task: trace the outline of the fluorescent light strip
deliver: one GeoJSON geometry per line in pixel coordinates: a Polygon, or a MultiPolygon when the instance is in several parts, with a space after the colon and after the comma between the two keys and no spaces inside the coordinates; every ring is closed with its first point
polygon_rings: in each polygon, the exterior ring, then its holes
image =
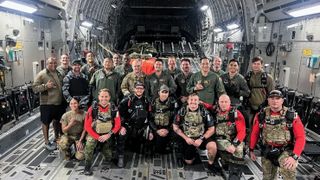
{"type": "Polygon", "coordinates": [[[37,8],[33,7],[29,5],[27,5],[20,3],[12,1],[7,1],[9,0],[5,1],[1,3],[0,2],[0,6],[10,9],[11,9],[27,13],[31,14],[35,12],[36,10],[37,12],[37,8]]]}
{"type": "Polygon", "coordinates": [[[99,26],[95,29],[102,30],[100,31],[104,30],[104,27],[103,26],[99,26]]]}
{"type": "Polygon", "coordinates": [[[302,8],[303,9],[291,10],[287,11],[288,14],[294,17],[298,17],[310,15],[320,13],[320,4],[310,7],[302,8]]]}
{"type": "Polygon", "coordinates": [[[208,5],[203,5],[200,9],[201,11],[205,11],[209,8],[208,5]]]}
{"type": "Polygon", "coordinates": [[[227,29],[231,30],[234,29],[238,28],[240,26],[236,24],[229,24],[228,26],[227,24],[227,29]]]}
{"type": "Polygon", "coordinates": [[[34,20],[30,18],[24,18],[24,20],[30,22],[30,23],[34,23],[34,20]]]}
{"type": "Polygon", "coordinates": [[[91,22],[87,21],[83,21],[81,25],[85,27],[88,27],[89,28],[93,26],[93,24],[91,22]]]}
{"type": "Polygon", "coordinates": [[[287,29],[297,27],[302,25],[299,23],[295,23],[290,25],[289,26],[288,24],[287,29]]]}
{"type": "Polygon", "coordinates": [[[220,28],[215,28],[213,31],[218,33],[223,31],[222,30],[221,28],[220,28]]]}

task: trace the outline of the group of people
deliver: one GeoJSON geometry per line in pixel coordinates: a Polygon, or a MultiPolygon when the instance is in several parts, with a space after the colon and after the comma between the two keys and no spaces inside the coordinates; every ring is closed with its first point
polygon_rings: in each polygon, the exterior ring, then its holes
{"type": "Polygon", "coordinates": [[[86,56],[87,63],[82,66],[82,61],[74,60],[69,66],[69,58],[66,54],[61,56],[61,65],[57,68],[57,60],[51,56],[47,61],[47,67],[39,73],[35,79],[33,86],[35,92],[40,92],[40,110],[42,126],[46,149],[55,150],[58,142],[59,149],[63,152],[65,159],[73,157],[69,147],[75,145],[75,158],[85,161],[84,175],[92,175],[91,169],[95,148],[99,144],[106,160],[111,160],[113,149],[117,154],[117,165],[123,168],[130,157],[125,157],[125,150],[129,149],[138,153],[143,153],[142,144],[149,144],[152,152],[167,153],[172,150],[172,144],[176,144],[178,164],[192,164],[196,157],[197,149],[206,149],[208,157],[208,169],[217,173],[221,170],[217,160],[218,155],[230,171],[229,179],[239,179],[242,171],[239,165],[243,163],[245,142],[249,145],[251,159],[256,160],[254,152],[255,146],[259,142],[261,148],[264,179],[272,179],[276,176],[278,166],[284,179],[295,179],[295,173],[298,159],[302,152],[305,142],[305,135],[303,126],[300,119],[292,109],[284,106],[282,93],[274,88],[273,78],[263,70],[263,61],[261,57],[252,58],[252,70],[243,77],[239,72],[239,61],[235,59],[229,60],[227,73],[221,70],[222,60],[218,57],[214,57],[213,61],[205,57],[200,59],[200,71],[192,73],[191,68],[191,60],[187,58],[180,59],[180,69],[176,64],[176,58],[172,56],[167,57],[167,69],[162,68],[166,62],[162,59],[156,59],[154,65],[155,72],[147,76],[141,69],[141,58],[131,58],[127,55],[123,55],[123,62],[118,54],[104,59],[101,68],[94,58],[94,54],[90,52],[86,56]],[[49,124],[53,122],[55,137],[53,142],[49,142],[49,124]],[[244,109],[251,108],[251,117],[244,109]]]}

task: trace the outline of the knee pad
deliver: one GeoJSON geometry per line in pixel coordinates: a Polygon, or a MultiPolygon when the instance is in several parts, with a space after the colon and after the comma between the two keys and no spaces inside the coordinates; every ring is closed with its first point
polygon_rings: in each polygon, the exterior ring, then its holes
{"type": "Polygon", "coordinates": [[[75,158],[79,160],[80,160],[80,161],[85,159],[85,156],[83,152],[79,152],[78,150],[75,154],[75,158]]]}

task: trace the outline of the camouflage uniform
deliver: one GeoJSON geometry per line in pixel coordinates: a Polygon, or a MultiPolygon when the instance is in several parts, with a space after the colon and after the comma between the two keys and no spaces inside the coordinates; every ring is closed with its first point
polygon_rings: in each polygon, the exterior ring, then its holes
{"type": "Polygon", "coordinates": [[[64,77],[63,82],[63,86],[62,88],[63,94],[67,102],[69,103],[73,97],[75,97],[79,98],[79,103],[81,107],[87,107],[87,106],[89,102],[89,87],[88,80],[86,75],[82,73],[81,72],[79,76],[77,76],[71,71],[64,77]]]}
{"type": "Polygon", "coordinates": [[[149,125],[152,131],[154,136],[155,150],[159,152],[164,152],[170,140],[171,136],[171,127],[173,122],[174,116],[176,113],[178,109],[178,105],[176,101],[171,97],[167,97],[169,98],[164,102],[160,101],[160,98],[156,98],[152,104],[151,109],[151,116],[149,121],[149,125]],[[169,132],[167,136],[166,137],[162,137],[158,135],[157,130],[159,130],[160,129],[167,129],[169,132]]]}
{"type": "Polygon", "coordinates": [[[262,156],[263,179],[268,180],[275,179],[277,175],[277,170],[279,166],[279,172],[284,179],[288,179],[292,180],[296,179],[296,166],[293,170],[289,170],[284,167],[285,158],[291,157],[296,158],[292,155],[297,155],[297,159],[304,147],[305,141],[305,136],[303,124],[298,116],[290,115],[287,114],[288,108],[284,107],[279,113],[275,113],[271,111],[270,107],[266,107],[260,113],[256,115],[254,124],[251,135],[250,150],[252,152],[258,140],[259,136],[261,136],[262,142],[262,156]],[[292,117],[291,120],[287,117],[292,117]]]}
{"type": "Polygon", "coordinates": [[[239,105],[240,103],[240,99],[239,101],[240,96],[247,97],[249,97],[250,93],[250,90],[244,78],[241,74],[237,73],[234,77],[230,78],[229,73],[226,73],[220,76],[224,85],[224,87],[228,96],[230,97],[231,103],[233,105],[239,105]]]}
{"type": "Polygon", "coordinates": [[[130,94],[130,93],[134,93],[134,86],[137,81],[144,83],[145,81],[146,76],[142,73],[140,75],[136,75],[134,72],[130,72],[132,73],[127,74],[122,81],[121,86],[121,90],[124,96],[126,96],[130,94]]]}
{"type": "Polygon", "coordinates": [[[219,96],[224,93],[225,93],[225,90],[222,83],[221,78],[214,73],[210,71],[209,71],[208,75],[205,78],[200,71],[192,75],[189,82],[187,86],[187,92],[192,93],[196,91],[201,101],[206,102],[204,103],[214,104],[219,96]],[[201,83],[204,88],[204,89],[197,91],[194,90],[195,87],[197,83],[201,83]]]}
{"type": "MultiPolygon", "coordinates": [[[[102,135],[109,134],[113,134],[117,132],[120,128],[121,124],[120,122],[120,118],[116,116],[117,112],[117,109],[115,105],[111,103],[106,107],[104,108],[99,105],[95,105],[95,101],[89,109],[86,117],[85,128],[88,133],[86,138],[85,155],[85,162],[86,166],[91,166],[93,159],[94,150],[98,143],[98,138],[102,135]]],[[[102,147],[102,153],[107,161],[111,159],[112,155],[112,148],[113,142],[111,136],[108,140],[103,143],[101,143],[102,147]]]]}
{"type": "Polygon", "coordinates": [[[155,73],[152,74],[146,78],[146,91],[145,91],[148,97],[149,98],[153,100],[154,99],[158,97],[158,91],[161,85],[167,85],[170,89],[170,94],[174,94],[176,90],[176,86],[177,87],[173,79],[170,74],[166,73],[163,70],[159,78],[155,73]]]}
{"type": "MultiPolygon", "coordinates": [[[[184,134],[190,138],[194,139],[198,139],[200,137],[205,133],[207,129],[214,126],[215,122],[212,118],[208,111],[203,107],[201,106],[195,111],[190,111],[188,107],[187,106],[183,106],[178,112],[177,116],[175,117],[174,124],[180,127],[184,134]]],[[[188,160],[192,160],[195,157],[196,153],[196,148],[192,145],[188,145],[184,140],[183,143],[184,159],[188,160]]],[[[212,141],[214,140],[210,138],[207,139],[203,140],[202,144],[198,147],[201,149],[205,149],[207,144],[212,141]]]]}
{"type": "Polygon", "coordinates": [[[120,85],[121,81],[120,76],[119,74],[113,71],[111,71],[107,73],[106,74],[105,69],[100,69],[94,73],[91,79],[89,84],[93,87],[94,87],[94,91],[93,96],[96,100],[97,99],[99,90],[106,88],[110,90],[111,94],[110,93],[111,98],[110,101],[117,104],[118,102],[118,98],[120,95],[120,85]]]}
{"type": "Polygon", "coordinates": [[[216,116],[216,125],[215,123],[216,131],[216,137],[217,141],[216,141],[218,149],[219,150],[221,151],[220,155],[224,161],[234,163],[239,163],[243,158],[243,151],[244,145],[243,141],[245,137],[245,121],[240,111],[237,110],[232,108],[231,110],[225,112],[221,112],[219,109],[216,116]],[[236,151],[232,154],[226,152],[226,148],[227,148],[232,145],[236,146],[236,151]]]}
{"type": "MultiPolygon", "coordinates": [[[[76,141],[79,141],[81,134],[83,130],[84,125],[85,113],[87,112],[81,111],[78,113],[72,112],[74,111],[68,111],[70,112],[66,112],[62,117],[60,123],[63,125],[67,126],[73,118],[77,121],[80,121],[76,124],[67,132],[62,135],[60,141],[59,140],[59,145],[60,149],[65,156],[66,158],[70,157],[70,146],[74,144],[75,144],[76,141]]],[[[84,152],[77,151],[75,155],[75,157],[79,160],[83,160],[84,158],[84,152]]]]}

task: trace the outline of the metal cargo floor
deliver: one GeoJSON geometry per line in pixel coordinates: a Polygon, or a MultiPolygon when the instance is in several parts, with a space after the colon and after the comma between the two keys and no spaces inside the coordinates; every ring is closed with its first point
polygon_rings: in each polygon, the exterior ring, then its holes
{"type": "MultiPolygon", "coordinates": [[[[28,179],[28,180],[41,179],[45,180],[50,179],[54,179],[61,180],[66,179],[75,180],[84,179],[121,180],[167,180],[192,179],[196,180],[209,179],[223,179],[223,176],[215,176],[206,169],[206,159],[205,151],[201,153],[195,165],[186,166],[182,169],[177,168],[175,152],[164,155],[147,153],[145,154],[140,154],[129,152],[126,153],[126,164],[125,168],[119,168],[112,162],[104,162],[101,154],[96,155],[93,167],[93,176],[83,176],[84,163],[75,160],[67,161],[63,160],[58,150],[51,152],[44,149],[44,142],[39,122],[39,112],[26,119],[24,124],[17,128],[12,128],[11,132],[2,134],[0,140],[0,145],[3,150],[0,155],[0,179],[10,180],[11,179],[17,180],[28,179]],[[11,148],[3,139],[9,139],[7,142],[16,140],[12,137],[18,136],[20,130],[26,135],[18,141],[16,145],[11,148]],[[32,131],[25,126],[33,127],[35,131],[32,131]],[[35,124],[39,126],[34,128],[35,124]]],[[[259,157],[256,163],[245,157],[246,164],[242,178],[251,180],[262,179],[261,164],[259,157]]],[[[313,179],[320,171],[319,169],[305,164],[298,167],[299,171],[297,179],[313,179]]],[[[226,175],[224,171],[222,175],[226,175]]]]}

